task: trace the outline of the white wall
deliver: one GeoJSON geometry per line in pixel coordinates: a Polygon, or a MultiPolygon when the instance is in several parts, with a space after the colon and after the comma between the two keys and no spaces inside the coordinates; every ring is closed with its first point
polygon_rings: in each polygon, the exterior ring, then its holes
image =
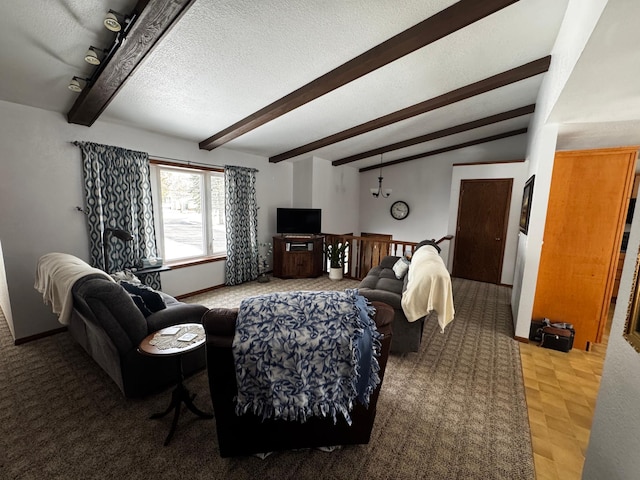
{"type": "MultiPolygon", "coordinates": [[[[360,232],[391,234],[395,240],[417,242],[427,239],[438,239],[449,234],[456,235],[449,220],[451,214],[457,215],[457,199],[455,207],[451,205],[451,193],[454,163],[494,162],[523,159],[525,151],[526,136],[517,136],[486,144],[459,150],[382,168],[383,189],[390,188],[394,191],[389,198],[373,198],[369,189],[377,185],[378,169],[360,173],[360,232]],[[393,201],[402,200],[408,203],[410,210],[410,215],[403,220],[394,220],[389,213],[393,201]]],[[[441,256],[447,263],[453,252],[448,241],[441,244],[442,248],[441,256]]],[[[514,255],[509,259],[505,256],[506,261],[513,265],[514,255]]]]}
{"type": "Polygon", "coordinates": [[[4,257],[2,249],[2,244],[0,241],[0,309],[3,313],[8,324],[11,334],[15,336],[13,324],[12,312],[9,295],[8,285],[6,277],[6,272],[4,262],[4,257]]]}
{"type": "Polygon", "coordinates": [[[351,233],[358,226],[359,210],[359,190],[360,180],[358,171],[352,167],[342,166],[336,167],[332,166],[330,161],[316,157],[313,158],[313,199],[312,204],[313,208],[322,208],[322,232],[335,234],[351,233]]]}
{"type": "Polygon", "coordinates": [[[291,204],[286,206],[296,208],[312,208],[313,200],[313,158],[307,158],[293,163],[293,171],[291,204]]]}
{"type": "Polygon", "coordinates": [[[359,207],[359,175],[356,169],[345,166],[333,167],[330,161],[313,156],[295,161],[293,168],[293,194],[292,201],[290,206],[294,208],[320,208],[322,212],[322,232],[339,234],[353,232],[358,225],[359,207]]]}
{"type": "Polygon", "coordinates": [[[598,397],[583,471],[583,480],[626,479],[630,480],[640,478],[640,434],[640,409],[637,404],[640,399],[640,356],[623,337],[624,329],[636,263],[640,246],[640,209],[636,208],[633,221],[618,294],[618,300],[615,307],[598,397]]]}
{"type": "Polygon", "coordinates": [[[557,135],[557,125],[544,125],[532,132],[533,141],[530,147],[527,178],[535,172],[535,176],[532,201],[531,201],[529,226],[527,235],[519,232],[516,263],[513,282],[511,305],[516,337],[528,338],[540,260],[553,165],[557,135]]]}
{"type": "Polygon", "coordinates": [[[519,238],[512,295],[512,313],[514,318],[515,336],[528,338],[544,231],[546,212],[558,130],[556,125],[546,124],[548,118],[580,56],[608,0],[596,0],[589,2],[570,0],[555,44],[552,50],[552,60],[549,70],[544,76],[536,103],[536,110],[529,128],[530,138],[526,156],[529,166],[528,177],[536,175],[528,234],[519,238]]]}
{"type": "MultiPolygon", "coordinates": [[[[501,283],[511,285],[513,280],[518,239],[520,211],[522,200],[522,193],[526,179],[527,165],[523,162],[510,163],[475,165],[466,165],[454,166],[450,191],[448,232],[456,232],[461,181],[469,179],[490,179],[509,178],[513,180],[504,255],[502,268],[501,283]]],[[[449,250],[447,269],[452,270],[453,256],[453,251],[455,247],[455,236],[449,250]]]]}
{"type": "MultiPolygon", "coordinates": [[[[70,253],[88,261],[88,246],[85,218],[75,207],[84,205],[80,150],[69,142],[76,140],[93,141],[147,152],[151,155],[216,165],[231,164],[257,168],[259,172],[256,186],[259,205],[259,237],[268,238],[275,233],[275,207],[291,203],[292,165],[287,162],[272,165],[264,158],[219,148],[211,152],[199,150],[196,143],[97,121],[91,128],[69,124],[61,114],[0,101],[0,239],[4,253],[6,276],[11,305],[15,338],[19,339],[57,328],[61,326],[38,292],[33,288],[37,260],[43,254],[56,251],[70,253]]],[[[176,270],[162,274],[163,289],[174,296],[224,283],[224,261],[210,264],[176,270]]]]}

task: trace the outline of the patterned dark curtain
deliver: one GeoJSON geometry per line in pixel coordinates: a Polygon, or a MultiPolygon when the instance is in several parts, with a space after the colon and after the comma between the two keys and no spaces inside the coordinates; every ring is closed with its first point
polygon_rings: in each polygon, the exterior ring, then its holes
{"type": "MultiPolygon", "coordinates": [[[[133,239],[127,242],[118,237],[118,233],[109,235],[107,246],[107,262],[109,273],[120,271],[140,265],[142,258],[151,258],[157,256],[148,154],[116,147],[88,142],[74,142],[81,150],[82,154],[84,182],[91,262],[93,267],[104,269],[104,251],[103,234],[106,229],[124,230],[132,235],[133,239]]],[[[154,288],[160,289],[159,274],[145,275],[145,283],[154,288]]]]}
{"type": "Polygon", "coordinates": [[[225,201],[227,245],[226,278],[226,285],[235,285],[256,279],[258,275],[257,207],[255,184],[257,170],[243,167],[231,166],[225,166],[225,201]]]}

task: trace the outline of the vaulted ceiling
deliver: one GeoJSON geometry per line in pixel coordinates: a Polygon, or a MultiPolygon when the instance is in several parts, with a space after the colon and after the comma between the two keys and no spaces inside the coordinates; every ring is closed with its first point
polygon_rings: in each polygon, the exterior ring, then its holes
{"type": "Polygon", "coordinates": [[[197,148],[211,150],[222,147],[268,157],[270,162],[293,161],[313,155],[340,165],[348,164],[365,171],[383,164],[407,162],[474,145],[491,146],[513,136],[521,141],[524,156],[527,129],[568,0],[403,0],[351,0],[329,1],[307,0],[60,0],[44,2],[16,2],[0,19],[0,99],[60,112],[72,123],[90,126],[97,120],[127,125],[189,140],[197,148]],[[101,23],[109,8],[130,18],[124,31],[118,34],[106,30],[101,23]],[[90,45],[101,49],[102,64],[97,67],[84,63],[83,56],[90,45]],[[89,79],[80,95],[65,88],[73,76],[89,79]]]}

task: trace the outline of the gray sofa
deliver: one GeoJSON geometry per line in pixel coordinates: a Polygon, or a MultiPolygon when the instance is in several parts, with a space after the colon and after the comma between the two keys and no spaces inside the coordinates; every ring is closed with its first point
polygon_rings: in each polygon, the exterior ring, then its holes
{"type": "MultiPolygon", "coordinates": [[[[418,351],[420,346],[425,321],[424,317],[414,322],[408,322],[401,305],[402,294],[406,288],[407,274],[401,279],[397,278],[393,270],[393,266],[402,257],[396,256],[385,256],[379,264],[372,268],[361,282],[358,288],[360,293],[371,301],[378,301],[386,303],[393,307],[394,311],[393,334],[391,352],[401,354],[418,351]]],[[[424,245],[432,245],[440,254],[441,248],[432,240],[424,240],[415,247],[414,252],[424,245]]]]}
{"type": "MultiPolygon", "coordinates": [[[[89,274],[76,281],[72,287],[73,307],[68,327],[73,337],[115,382],[126,397],[139,397],[157,392],[175,384],[178,374],[178,364],[173,357],[161,358],[142,355],[137,350],[138,345],[149,334],[165,327],[183,323],[200,323],[207,307],[200,305],[183,303],[162,292],[158,292],[167,308],[152,312],[146,312],[146,317],[134,302],[134,296],[130,295],[120,284],[113,282],[101,275],[89,274]]],[[[183,368],[185,377],[204,368],[206,364],[204,348],[183,355],[183,368]]]]}
{"type": "Polygon", "coordinates": [[[405,288],[406,275],[401,279],[397,279],[392,267],[402,257],[396,256],[385,256],[380,264],[372,268],[358,286],[359,293],[371,301],[377,301],[386,303],[394,308],[393,334],[391,348],[391,353],[400,353],[417,352],[420,346],[424,323],[424,318],[413,322],[408,322],[401,305],[402,292],[405,288]]]}

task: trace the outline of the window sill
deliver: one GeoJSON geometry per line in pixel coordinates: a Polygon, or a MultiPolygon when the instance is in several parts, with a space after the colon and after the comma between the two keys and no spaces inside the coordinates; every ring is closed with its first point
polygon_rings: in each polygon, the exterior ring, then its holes
{"type": "Polygon", "coordinates": [[[216,255],[218,256],[199,257],[186,260],[182,260],[172,261],[164,264],[172,269],[172,270],[204,264],[217,262],[226,260],[226,255],[216,255]]]}

